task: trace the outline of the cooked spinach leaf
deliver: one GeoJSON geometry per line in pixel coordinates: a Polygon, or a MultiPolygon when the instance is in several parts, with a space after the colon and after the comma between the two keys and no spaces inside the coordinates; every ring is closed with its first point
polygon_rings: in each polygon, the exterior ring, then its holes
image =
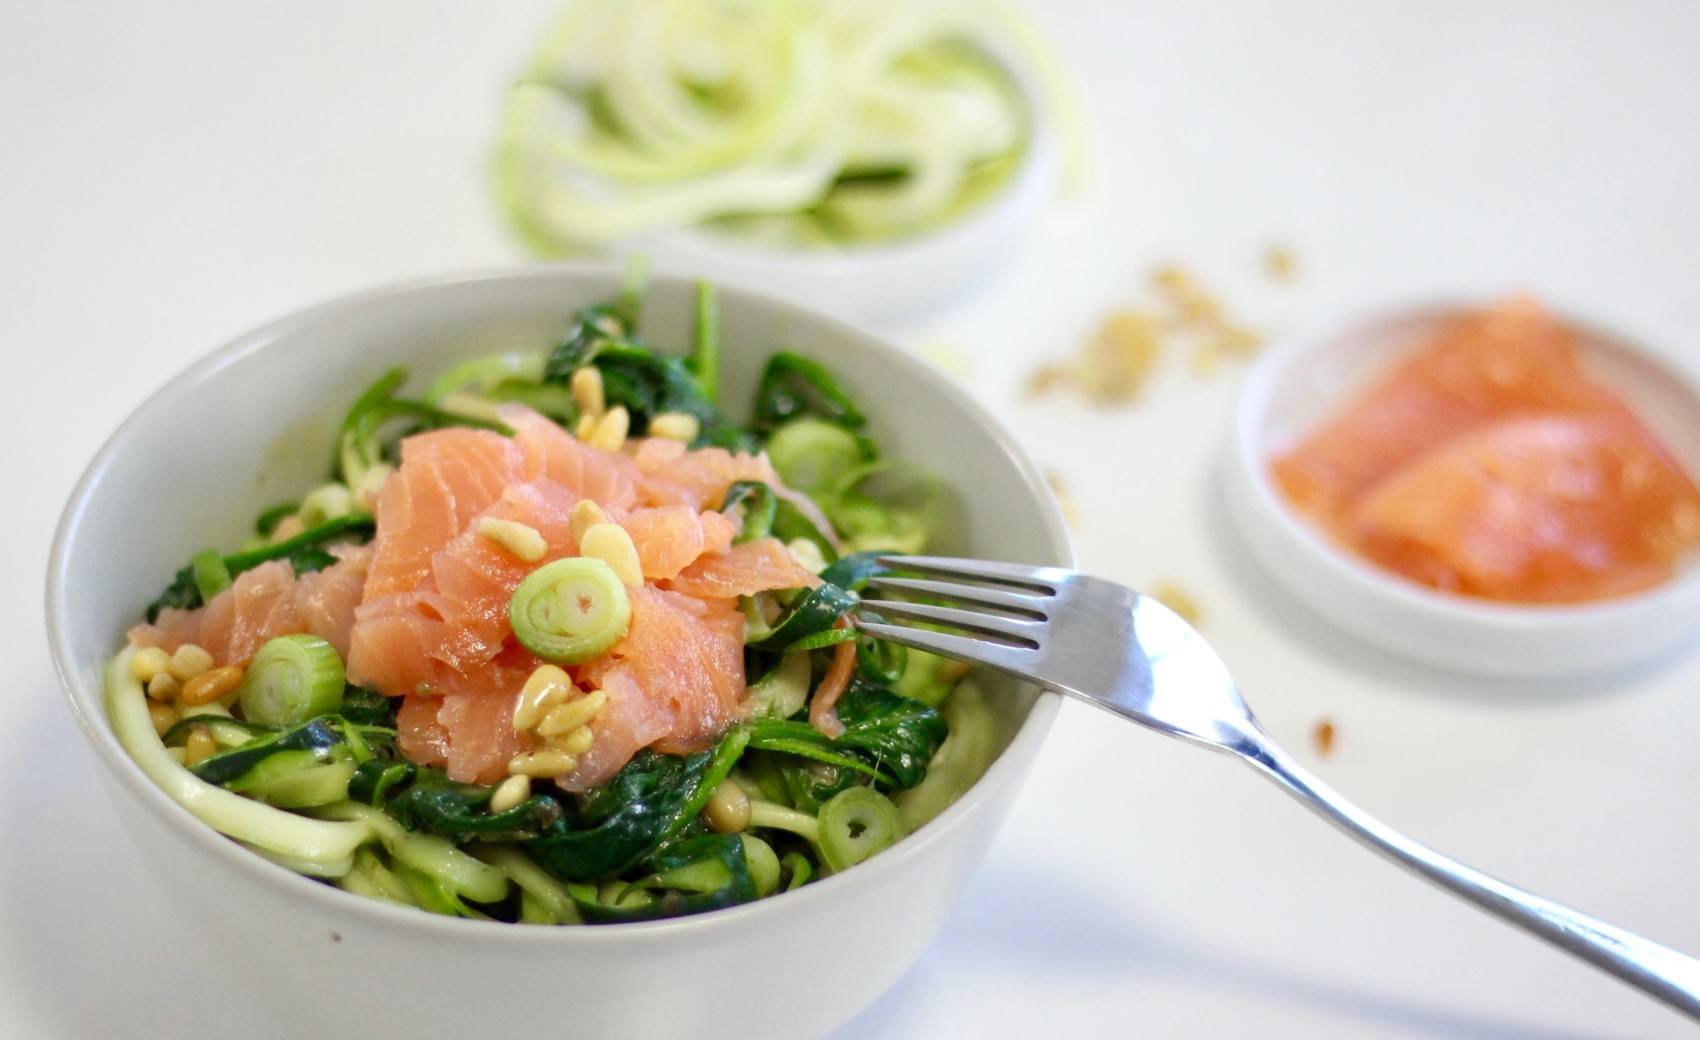
{"type": "Polygon", "coordinates": [[[684,413],[697,419],[701,429],[693,446],[716,446],[738,451],[752,451],[758,446],[752,434],[723,418],[710,394],[706,393],[690,360],[662,354],[648,345],[629,338],[631,330],[612,305],[597,305],[580,312],[565,339],[550,352],[544,368],[544,381],[564,385],[570,382],[573,373],[587,364],[595,367],[602,377],[604,400],[608,406],[624,406],[630,415],[632,435],[644,435],[653,416],[665,413],[684,413]]]}
{"type": "MultiPolygon", "coordinates": [[[[368,513],[354,513],[333,519],[276,544],[223,557],[223,564],[232,578],[264,562],[281,559],[289,562],[297,575],[323,569],[336,561],[329,547],[341,543],[361,544],[369,540],[375,530],[374,520],[368,513]]],[[[156,621],[161,610],[166,608],[193,609],[204,605],[193,566],[189,565],[179,570],[170,585],[148,606],[146,616],[150,623],[156,621]]]]}
{"type": "Polygon", "coordinates": [[[866,419],[832,374],[821,364],[795,353],[781,352],[772,356],[765,367],[758,387],[755,414],[755,424],[764,430],[769,430],[789,420],[803,416],[815,416],[859,433],[867,427],[866,419]]]}
{"type": "Polygon", "coordinates": [[[623,887],[611,902],[580,898],[575,900],[585,920],[594,923],[615,923],[680,916],[727,907],[756,899],[756,889],[746,864],[741,840],[735,835],[703,834],[669,841],[642,862],[648,875],[623,887]]]}
{"type": "Polygon", "coordinates": [[[547,871],[567,881],[594,881],[612,877],[633,867],[691,822],[742,754],[750,734],[740,726],[727,735],[715,749],[686,756],[664,755],[648,749],[642,750],[608,782],[586,794],[576,811],[567,814],[526,846],[528,853],[547,871]]]}
{"type": "Polygon", "coordinates": [[[925,777],[927,765],[948,734],[948,727],[941,715],[930,707],[900,695],[886,687],[857,676],[837,703],[837,713],[846,730],[837,739],[829,738],[806,723],[796,720],[759,720],[751,723],[750,747],[782,752],[864,774],[883,787],[909,788],[925,777]]]}

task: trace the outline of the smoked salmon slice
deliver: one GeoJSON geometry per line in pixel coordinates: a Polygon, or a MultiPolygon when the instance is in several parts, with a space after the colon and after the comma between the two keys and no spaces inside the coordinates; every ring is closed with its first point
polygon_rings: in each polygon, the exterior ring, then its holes
{"type": "Polygon", "coordinates": [[[1624,595],[1668,581],[1683,555],[1700,544],[1700,489],[1626,405],[1589,376],[1579,361],[1575,334],[1531,299],[1517,298],[1457,323],[1271,465],[1272,475],[1288,499],[1339,542],[1389,570],[1433,588],[1504,602],[1567,603],[1624,595]]]}
{"type": "Polygon", "coordinates": [[[274,637],[309,632],[327,640],[346,656],[356,607],[362,594],[372,553],[369,547],[339,547],[332,550],[340,559],[333,566],[297,578],[287,561],[269,561],[237,575],[232,585],[196,610],[163,609],[154,623],[135,626],[129,633],[129,641],[138,646],[157,646],[171,652],[186,642],[207,648],[219,665],[245,664],[262,645],[274,637]]]}
{"type": "Polygon", "coordinates": [[[1668,579],[1677,553],[1700,539],[1700,493],[1639,425],[1613,417],[1558,416],[1506,421],[1455,440],[1375,485],[1349,514],[1343,527],[1348,538],[1369,560],[1432,587],[1505,602],[1573,602],[1637,592],[1668,579]]]}
{"type": "Polygon", "coordinates": [[[737,596],[819,583],[772,537],[734,545],[739,525],[718,511],[733,482],[759,479],[788,495],[766,458],[655,438],[633,441],[622,451],[604,451],[576,439],[548,418],[523,406],[506,405],[498,413],[514,436],[460,426],[431,430],[402,440],[399,463],[376,495],[374,539],[323,572],[296,577],[285,562],[268,562],[238,576],[233,586],[196,611],[163,611],[155,625],[137,626],[132,641],[171,648],[188,640],[203,644],[223,663],[243,663],[271,637],[304,631],[321,634],[344,655],[349,681],[402,699],[397,718],[399,746],[416,763],[442,766],[454,779],[490,783],[505,777],[509,759],[528,748],[532,738],[513,731],[513,711],[522,686],[540,661],[516,643],[507,614],[515,588],[535,567],[578,552],[570,521],[577,502],[591,500],[631,535],[646,584],[630,590],[632,619],[626,635],[603,656],[571,671],[581,689],[602,688],[609,700],[591,725],[595,741],[563,786],[582,791],[610,778],[642,747],[678,754],[708,747],[741,716],[745,622],[737,596]],[[521,523],[540,534],[546,549],[539,560],[522,560],[480,532],[486,518],[521,523]]]}
{"type": "Polygon", "coordinates": [[[1372,484],[1443,440],[1511,416],[1558,413],[1629,415],[1623,403],[1589,379],[1578,364],[1575,334],[1531,299],[1520,297],[1457,323],[1275,462],[1272,472],[1284,493],[1300,510],[1323,520],[1333,520],[1372,484]]]}

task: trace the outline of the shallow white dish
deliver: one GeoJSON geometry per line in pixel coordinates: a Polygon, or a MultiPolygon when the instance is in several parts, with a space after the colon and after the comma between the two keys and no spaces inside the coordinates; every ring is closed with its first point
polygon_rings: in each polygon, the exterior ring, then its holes
{"type": "MultiPolygon", "coordinates": [[[[1277,345],[1254,366],[1241,392],[1232,442],[1223,472],[1226,497],[1237,528],[1259,561],[1288,591],[1338,627],[1382,649],[1429,665],[1488,675],[1534,677],[1613,670],[1642,662],[1673,648],[1700,627],[1700,568],[1691,561],[1668,583],[1638,595],[1574,606],[1500,605],[1432,590],[1381,570],[1338,547],[1290,507],[1269,476],[1269,462],[1276,453],[1353,398],[1446,323],[1481,305],[1445,301],[1384,310],[1367,318],[1330,324],[1277,345]]],[[[1693,375],[1600,327],[1565,316],[1578,335],[1584,365],[1631,406],[1691,475],[1700,473],[1700,389],[1693,375]]]]}
{"type": "MultiPolygon", "coordinates": [[[[118,814],[161,883],[213,946],[300,1010],[292,1029],[302,1034],[456,1037],[504,1034],[559,1020],[585,1036],[817,1036],[845,1021],[900,977],[933,936],[1008,809],[1057,709],[1057,697],[1009,684],[994,699],[1008,744],[986,775],[958,803],[906,840],[855,869],[779,897],[692,918],[608,927],[542,928],[449,919],[362,899],[293,874],[217,835],[156,789],[115,742],[101,706],[100,669],[146,601],[194,549],[239,541],[257,508],[322,479],[330,433],[350,394],[399,362],[422,379],[478,352],[551,344],[574,309],[616,292],[620,277],[605,267],[562,265],[454,276],[376,290],[311,308],[251,332],[196,364],[146,401],[102,448],[71,495],[48,562],[47,619],[51,648],[74,715],[99,760],[118,814]],[[784,972],[785,984],[765,987],[759,1006],[748,1001],[751,972],[763,964],[784,972]]],[[[926,367],[850,328],[764,298],[726,290],[722,295],[725,394],[731,402],[751,396],[762,361],[780,344],[829,362],[863,405],[888,452],[938,470],[961,496],[963,528],[939,548],[1040,563],[1071,562],[1063,524],[1043,479],[984,410],[926,367]]],[[[686,343],[694,291],[688,282],[661,278],[653,284],[642,326],[658,343],[686,343]]],[[[221,1010],[239,1020],[243,994],[218,995],[221,1010]]]]}

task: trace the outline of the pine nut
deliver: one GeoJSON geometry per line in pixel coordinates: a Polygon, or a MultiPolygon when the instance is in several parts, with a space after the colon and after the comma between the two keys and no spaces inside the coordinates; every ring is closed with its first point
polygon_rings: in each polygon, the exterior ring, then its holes
{"type": "MultiPolygon", "coordinates": [[[[577,698],[560,703],[549,709],[534,727],[539,736],[550,737],[571,733],[588,726],[601,711],[607,700],[607,694],[597,689],[577,698]]],[[[575,754],[583,754],[582,750],[566,749],[575,754]]]]}
{"type": "Polygon", "coordinates": [[[212,669],[216,663],[211,653],[198,645],[191,643],[184,643],[172,654],[168,667],[169,673],[181,682],[186,682],[212,669]]]}
{"type": "Polygon", "coordinates": [[[179,719],[178,712],[168,704],[157,702],[153,702],[148,705],[150,720],[156,733],[162,737],[179,719]]]}
{"type": "Polygon", "coordinates": [[[630,535],[624,528],[612,523],[599,523],[591,526],[580,541],[580,552],[582,556],[597,558],[606,563],[626,586],[635,588],[643,584],[643,573],[635,545],[630,535]]]}
{"type": "Polygon", "coordinates": [[[704,809],[704,815],[711,828],[721,834],[737,833],[749,828],[751,816],[751,806],[749,797],[738,782],[728,777],[719,784],[711,795],[704,809]]]}
{"type": "Polygon", "coordinates": [[[146,647],[136,651],[131,659],[129,668],[132,677],[145,685],[157,675],[166,671],[170,663],[170,655],[160,647],[146,647]]]}
{"type": "Polygon", "coordinates": [[[564,751],[580,758],[594,746],[595,736],[590,726],[581,726],[559,737],[547,739],[548,746],[564,751]]]}
{"type": "Polygon", "coordinates": [[[245,670],[239,666],[226,666],[204,672],[184,683],[180,696],[181,703],[188,706],[199,706],[213,702],[236,690],[243,680],[245,670]]]}
{"type": "Polygon", "coordinates": [[[516,807],[526,801],[531,795],[531,784],[528,776],[521,774],[511,776],[498,785],[492,795],[488,805],[489,813],[500,814],[516,807]]]}
{"type": "Polygon", "coordinates": [[[191,767],[217,752],[217,744],[206,727],[197,725],[191,728],[185,747],[185,766],[191,767]]]}
{"type": "Polygon", "coordinates": [[[546,748],[514,756],[507,765],[510,774],[541,778],[555,779],[570,774],[578,766],[576,757],[563,751],[546,748]]]}
{"type": "Polygon", "coordinates": [[[477,528],[480,535],[500,546],[514,557],[524,562],[531,563],[541,560],[547,552],[548,546],[542,535],[534,528],[519,522],[491,517],[482,517],[477,528]]]}
{"type": "Polygon", "coordinates": [[[149,681],[146,688],[147,694],[150,698],[163,703],[168,703],[176,699],[180,695],[181,685],[177,679],[168,672],[162,671],[149,681]]]}
{"type": "Polygon", "coordinates": [[[701,427],[700,421],[694,416],[687,413],[670,412],[656,415],[651,419],[648,429],[648,435],[688,443],[694,441],[700,433],[701,427]]]}
{"type": "Polygon", "coordinates": [[[570,381],[571,394],[581,414],[599,419],[606,411],[603,380],[599,370],[591,366],[583,366],[573,372],[570,381]]]}
{"type": "Polygon", "coordinates": [[[623,447],[630,428],[630,416],[625,406],[617,406],[605,414],[596,424],[588,440],[591,446],[603,451],[614,452],[618,451],[623,447]]]}
{"type": "Polygon", "coordinates": [[[573,696],[577,691],[567,673],[556,665],[546,664],[538,667],[528,678],[522,689],[520,699],[514,710],[513,723],[516,732],[528,732],[534,729],[547,711],[573,696]]]}
{"type": "Polygon", "coordinates": [[[270,537],[270,542],[274,544],[282,542],[301,534],[306,530],[306,526],[302,518],[297,514],[290,514],[280,520],[274,528],[270,537]]]}
{"type": "Polygon", "coordinates": [[[594,525],[608,522],[608,516],[599,504],[589,499],[580,499],[573,507],[569,520],[569,527],[575,543],[582,543],[585,532],[594,525]]]}

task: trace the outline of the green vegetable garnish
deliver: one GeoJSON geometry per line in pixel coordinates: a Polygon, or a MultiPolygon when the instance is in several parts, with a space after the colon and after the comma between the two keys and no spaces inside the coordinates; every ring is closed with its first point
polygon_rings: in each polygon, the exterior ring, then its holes
{"type": "Polygon", "coordinates": [[[853,786],[836,795],[822,807],[819,817],[821,854],[833,871],[843,870],[892,845],[907,833],[900,812],[890,800],[869,787],[853,786]]]}
{"type": "Polygon", "coordinates": [[[631,617],[630,601],[623,582],[604,561],[590,557],[573,557],[554,561],[532,572],[517,586],[509,605],[509,618],[515,635],[523,646],[546,660],[564,664],[580,664],[603,654],[626,633],[631,617]]]}
{"type": "Polygon", "coordinates": [[[293,725],[317,716],[335,713],[341,706],[345,682],[343,662],[333,646],[321,638],[305,633],[274,638],[261,647],[244,675],[237,700],[246,720],[266,725],[293,725]]]}
{"type": "Polygon", "coordinates": [[[773,431],[767,446],[769,457],[786,486],[808,494],[815,494],[833,489],[864,460],[863,448],[856,435],[844,427],[821,419],[802,417],[788,421],[773,431]]]}

